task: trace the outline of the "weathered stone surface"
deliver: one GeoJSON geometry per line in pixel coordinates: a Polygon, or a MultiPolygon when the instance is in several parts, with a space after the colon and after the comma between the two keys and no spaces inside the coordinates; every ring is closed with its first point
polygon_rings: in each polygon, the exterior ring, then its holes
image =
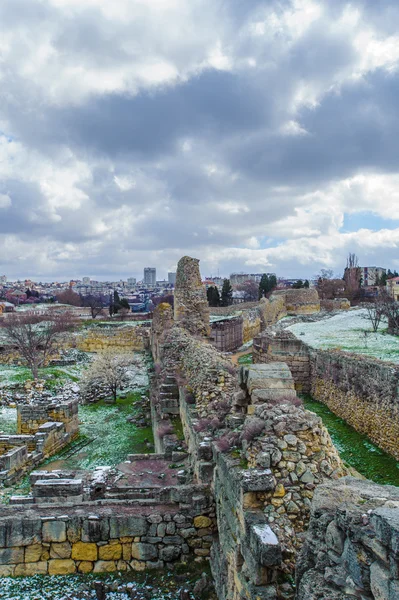
{"type": "Polygon", "coordinates": [[[96,573],[112,572],[116,571],[116,563],[113,561],[105,561],[99,560],[94,564],[94,568],[93,572],[96,573]]]}
{"type": "Polygon", "coordinates": [[[110,517],[110,538],[118,538],[126,536],[141,536],[146,535],[148,529],[148,525],[146,519],[142,517],[138,516],[131,516],[127,517],[110,517]]]}
{"type": "Polygon", "coordinates": [[[99,547],[98,552],[99,550],[99,559],[107,561],[110,560],[119,560],[122,556],[122,544],[107,544],[99,547]]]}
{"type": "Polygon", "coordinates": [[[66,542],[66,526],[65,522],[56,520],[43,522],[42,529],[42,536],[43,542],[66,542]]]}
{"type": "Polygon", "coordinates": [[[66,560],[58,559],[51,559],[48,563],[48,573],[51,575],[64,575],[71,574],[76,572],[76,563],[72,560],[64,559],[66,560]]]}
{"type": "Polygon", "coordinates": [[[41,544],[34,544],[25,548],[25,557],[24,559],[26,563],[35,562],[36,562],[40,561],[42,554],[43,548],[41,544]]]}
{"type": "Polygon", "coordinates": [[[70,559],[72,550],[70,542],[64,542],[62,543],[52,543],[50,549],[50,557],[56,559],[70,559]]]}
{"type": "Polygon", "coordinates": [[[194,518],[194,527],[199,528],[197,529],[206,528],[212,525],[212,521],[209,517],[205,516],[199,516],[194,518]]]}
{"type": "Polygon", "coordinates": [[[35,562],[23,564],[19,564],[15,567],[14,576],[19,577],[17,576],[22,576],[45,575],[48,569],[48,563],[44,561],[39,562],[35,562]]]}
{"type": "Polygon", "coordinates": [[[76,542],[78,543],[73,544],[72,549],[72,560],[93,561],[97,560],[98,549],[96,544],[92,543],[76,542]]]}
{"type": "Polygon", "coordinates": [[[142,561],[151,560],[155,559],[157,556],[157,550],[155,546],[151,544],[143,543],[133,543],[131,547],[131,552],[132,558],[142,561]]]}

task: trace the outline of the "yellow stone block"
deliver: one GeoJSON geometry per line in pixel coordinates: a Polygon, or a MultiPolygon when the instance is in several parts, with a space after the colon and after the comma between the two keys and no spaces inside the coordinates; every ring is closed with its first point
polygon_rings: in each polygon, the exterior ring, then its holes
{"type": "Polygon", "coordinates": [[[81,573],[88,573],[92,571],[93,569],[93,562],[87,561],[81,561],[78,566],[78,571],[81,573]]]}
{"type": "Polygon", "coordinates": [[[43,575],[47,573],[47,562],[40,561],[42,562],[35,562],[23,564],[18,564],[15,569],[14,576],[24,576],[43,575]]]}
{"type": "Polygon", "coordinates": [[[116,565],[114,561],[104,561],[100,560],[95,563],[94,568],[94,573],[110,572],[114,572],[116,569],[116,565]]]}
{"type": "Polygon", "coordinates": [[[122,554],[122,556],[124,561],[130,561],[132,557],[131,546],[132,548],[131,544],[123,544],[122,549],[123,556],[122,554]]]}
{"type": "Polygon", "coordinates": [[[248,415],[252,415],[255,414],[256,406],[257,405],[248,405],[247,409],[247,413],[248,415]]]}
{"type": "Polygon", "coordinates": [[[140,561],[136,560],[132,560],[130,563],[131,568],[136,571],[143,571],[146,569],[146,565],[145,562],[140,561]]]}
{"type": "Polygon", "coordinates": [[[209,527],[212,523],[212,521],[209,517],[205,516],[198,516],[194,518],[194,527],[200,529],[209,527]]]}
{"type": "Polygon", "coordinates": [[[0,565],[0,577],[6,577],[13,576],[14,574],[15,569],[15,565],[0,565]]]}
{"type": "Polygon", "coordinates": [[[25,549],[25,563],[39,562],[42,555],[42,545],[40,544],[32,544],[34,545],[27,546],[25,549]]]}
{"type": "Polygon", "coordinates": [[[283,484],[279,483],[276,487],[273,495],[275,496],[273,497],[284,497],[286,492],[284,487],[283,484]]]}
{"type": "Polygon", "coordinates": [[[71,574],[76,572],[76,565],[74,561],[69,559],[53,559],[48,562],[48,571],[50,575],[64,575],[71,574]]]}
{"type": "Polygon", "coordinates": [[[122,555],[122,548],[121,544],[112,544],[101,546],[99,548],[99,560],[119,560],[122,555]]]}
{"type": "Polygon", "coordinates": [[[53,543],[51,544],[50,553],[50,557],[56,559],[69,559],[71,556],[71,546],[69,542],[64,542],[60,543],[53,543]]]}
{"type": "Polygon", "coordinates": [[[96,543],[90,543],[78,542],[72,545],[72,559],[76,560],[89,561],[96,561],[97,557],[98,549],[96,543]]]}

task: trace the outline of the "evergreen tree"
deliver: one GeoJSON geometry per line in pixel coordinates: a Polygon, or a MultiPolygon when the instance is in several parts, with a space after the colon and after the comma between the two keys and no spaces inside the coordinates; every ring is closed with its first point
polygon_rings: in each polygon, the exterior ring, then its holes
{"type": "Polygon", "coordinates": [[[127,299],[125,298],[121,298],[119,302],[119,307],[121,308],[125,308],[130,311],[130,306],[127,299]]]}
{"type": "Polygon", "coordinates": [[[302,280],[300,279],[296,281],[292,286],[293,289],[300,289],[304,287],[304,284],[302,280]]]}
{"type": "Polygon", "coordinates": [[[259,300],[263,297],[265,297],[269,290],[269,285],[270,285],[269,281],[269,277],[267,274],[263,274],[260,281],[259,286],[259,300]]]}
{"type": "Polygon", "coordinates": [[[220,297],[218,288],[215,286],[210,286],[207,290],[207,297],[209,306],[214,307],[219,306],[220,304],[220,297]]]}
{"type": "Polygon", "coordinates": [[[277,280],[276,275],[272,274],[269,277],[269,291],[271,291],[275,288],[277,287],[277,280]]]}
{"type": "Polygon", "coordinates": [[[221,296],[221,303],[220,301],[221,306],[228,306],[232,304],[232,297],[233,291],[229,279],[224,279],[223,284],[221,296]]]}
{"type": "Polygon", "coordinates": [[[304,288],[308,289],[309,287],[309,280],[306,279],[304,283],[304,288]]]}

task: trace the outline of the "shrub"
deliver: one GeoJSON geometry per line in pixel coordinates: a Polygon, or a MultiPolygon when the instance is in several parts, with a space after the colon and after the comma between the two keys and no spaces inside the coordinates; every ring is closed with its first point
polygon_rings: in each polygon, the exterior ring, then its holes
{"type": "Polygon", "coordinates": [[[241,439],[249,442],[253,440],[253,439],[261,434],[265,426],[265,422],[261,419],[255,418],[249,421],[245,424],[241,435],[241,439]]]}
{"type": "Polygon", "coordinates": [[[159,437],[159,438],[163,439],[166,435],[169,435],[174,433],[174,429],[171,423],[162,423],[158,426],[157,431],[157,433],[159,437]]]}
{"type": "Polygon", "coordinates": [[[221,436],[215,443],[216,447],[220,453],[224,453],[228,452],[234,448],[238,444],[239,438],[239,434],[234,432],[230,432],[221,436]]]}
{"type": "Polygon", "coordinates": [[[185,397],[186,403],[190,405],[194,405],[195,403],[195,398],[193,394],[191,393],[186,393],[185,397]]]}
{"type": "Polygon", "coordinates": [[[202,419],[200,419],[194,426],[194,430],[197,432],[203,432],[207,430],[210,430],[211,428],[212,419],[206,418],[202,419]]]}

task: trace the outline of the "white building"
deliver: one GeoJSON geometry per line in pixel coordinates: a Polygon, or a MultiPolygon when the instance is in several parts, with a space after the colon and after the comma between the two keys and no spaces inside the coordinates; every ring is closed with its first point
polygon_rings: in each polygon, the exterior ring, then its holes
{"type": "Polygon", "coordinates": [[[382,275],[386,273],[386,269],[379,267],[370,266],[372,267],[360,267],[361,275],[361,283],[362,287],[372,286],[374,285],[378,285],[381,279],[382,275]]]}
{"type": "Polygon", "coordinates": [[[149,267],[145,267],[147,268],[144,268],[144,282],[143,280],[144,285],[151,286],[155,287],[156,283],[156,268],[149,267]]]}

